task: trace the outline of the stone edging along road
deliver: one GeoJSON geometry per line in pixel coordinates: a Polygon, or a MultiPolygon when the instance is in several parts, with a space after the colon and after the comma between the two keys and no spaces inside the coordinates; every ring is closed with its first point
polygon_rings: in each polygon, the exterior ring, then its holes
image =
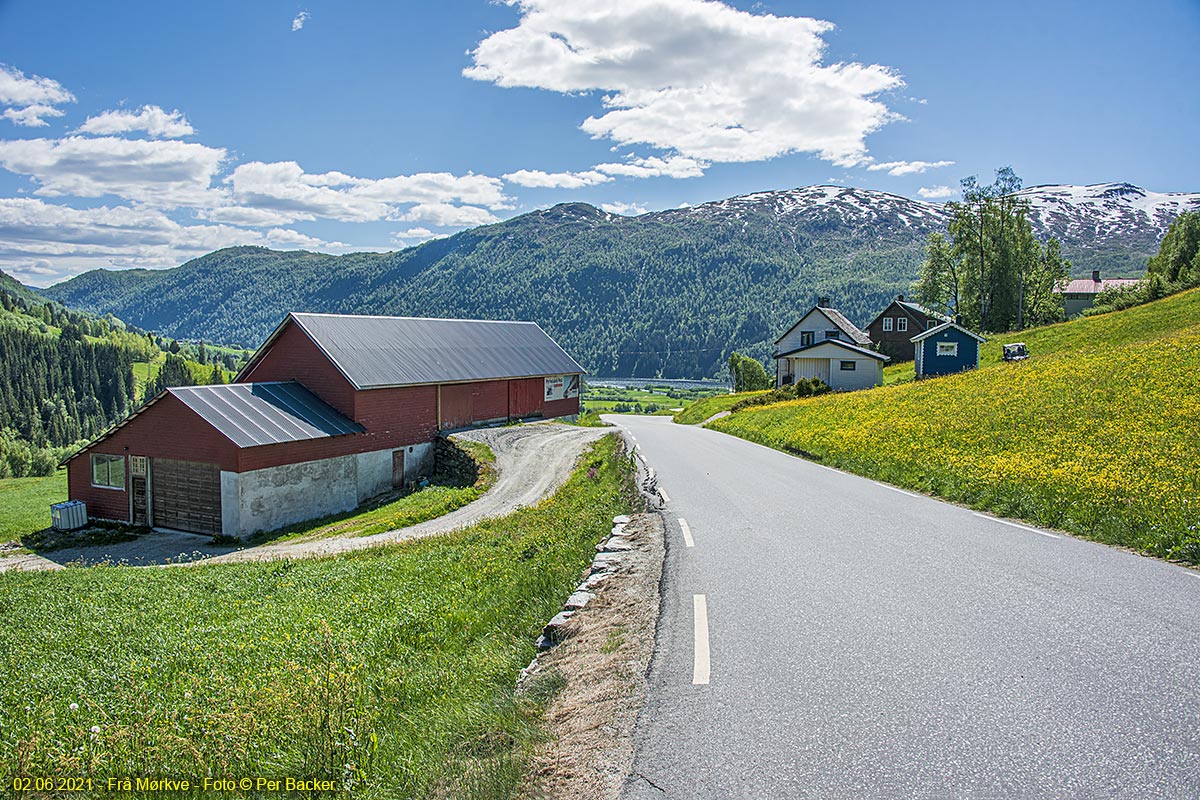
{"type": "Polygon", "coordinates": [[[331,538],[271,544],[242,549],[211,545],[208,536],[182,533],[156,533],[128,542],[85,548],[70,548],[39,555],[24,554],[0,558],[0,572],[12,570],[55,570],[69,564],[125,563],[134,566],[245,562],[328,556],[456,530],[488,518],[504,516],[522,507],[532,505],[555,491],[567,478],[585,447],[615,430],[611,428],[582,428],[551,422],[508,427],[479,429],[459,433],[454,436],[488,445],[495,453],[498,478],[493,487],[476,501],[443,516],[406,528],[360,537],[331,538]]]}

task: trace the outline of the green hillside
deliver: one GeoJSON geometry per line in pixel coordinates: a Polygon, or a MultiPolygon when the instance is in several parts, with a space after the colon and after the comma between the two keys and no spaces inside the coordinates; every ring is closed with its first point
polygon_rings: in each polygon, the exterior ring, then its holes
{"type": "Polygon", "coordinates": [[[1200,422],[1195,398],[1200,397],[1200,289],[1136,308],[1024,332],[1018,337],[1030,346],[1032,358],[1020,364],[998,363],[999,340],[988,342],[981,369],[960,375],[745,410],[711,423],[711,427],[886,482],[946,497],[972,506],[1162,556],[1200,562],[1200,422]]]}

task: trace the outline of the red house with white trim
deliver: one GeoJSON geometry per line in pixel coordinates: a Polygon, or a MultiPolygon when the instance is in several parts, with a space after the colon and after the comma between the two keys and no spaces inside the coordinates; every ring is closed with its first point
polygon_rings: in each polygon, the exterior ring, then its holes
{"type": "Polygon", "coordinates": [[[534,323],[292,313],[275,329],[231,385],[169,388],[67,461],[69,498],[85,502],[90,517],[202,533],[241,536],[343,511],[432,470],[433,442],[441,431],[532,417],[554,418],[578,414],[582,367],[534,323]]]}

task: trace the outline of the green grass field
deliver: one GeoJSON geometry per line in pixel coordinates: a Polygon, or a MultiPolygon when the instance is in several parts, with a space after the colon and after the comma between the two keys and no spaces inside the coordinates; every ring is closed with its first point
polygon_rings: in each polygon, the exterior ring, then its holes
{"type": "Polygon", "coordinates": [[[715,414],[730,410],[732,406],[742,399],[762,393],[760,392],[744,392],[740,393],[719,394],[699,400],[692,404],[687,406],[681,412],[674,414],[673,421],[680,424],[699,424],[710,418],[715,414]]]}
{"type": "Polygon", "coordinates": [[[67,501],[67,476],[65,470],[58,470],[52,475],[45,477],[0,479],[0,528],[0,541],[16,540],[50,526],[50,504],[67,501]]]}
{"type": "Polygon", "coordinates": [[[698,388],[682,389],[660,386],[635,387],[625,388],[585,385],[581,403],[586,412],[602,414],[613,413],[627,413],[669,415],[675,413],[673,409],[684,408],[689,404],[714,395],[724,394],[726,390],[719,388],[698,388]]]}
{"type": "Polygon", "coordinates": [[[533,507],[452,534],[325,559],[161,569],[102,567],[42,573],[0,574],[0,648],[9,680],[0,683],[0,775],[8,786],[13,775],[103,777],[108,775],[330,777],[361,798],[439,797],[509,798],[522,781],[529,753],[540,738],[540,706],[514,697],[514,680],[535,652],[535,637],[573,588],[616,514],[629,513],[637,502],[630,463],[614,437],[606,437],[586,454],[568,482],[552,497],[533,507]]]}
{"type": "Polygon", "coordinates": [[[897,485],[937,494],[973,506],[1161,556],[1200,563],[1200,420],[1195,401],[1200,395],[1200,291],[1194,291],[1141,307],[997,338],[985,347],[981,369],[964,374],[853,393],[831,395],[743,411],[710,424],[714,428],[897,485]],[[1033,357],[1019,365],[998,362],[1000,345],[1015,338],[1029,344],[1033,357]]]}

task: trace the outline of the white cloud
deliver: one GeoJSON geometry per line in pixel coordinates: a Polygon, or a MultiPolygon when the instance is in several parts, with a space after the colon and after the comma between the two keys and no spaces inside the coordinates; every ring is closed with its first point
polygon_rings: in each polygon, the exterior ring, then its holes
{"type": "Polygon", "coordinates": [[[821,37],[834,27],[817,19],[752,14],[707,0],[506,0],[522,12],[518,26],[487,36],[472,53],[474,65],[463,71],[467,77],[507,87],[532,87],[567,93],[604,91],[604,113],[584,119],[581,128],[595,138],[606,137],[623,144],[646,144],[702,161],[737,162],[760,160],[795,152],[810,152],[843,167],[860,163],[866,156],[865,136],[898,116],[877,99],[880,93],[904,84],[888,67],[850,63],[822,65],[825,43],[821,37]]]}
{"type": "Polygon", "coordinates": [[[648,210],[644,207],[635,203],[618,202],[601,204],[601,209],[609,213],[626,216],[635,216],[647,213],[648,210]]]}
{"type": "Polygon", "coordinates": [[[425,227],[414,227],[407,230],[394,232],[391,237],[391,242],[395,245],[402,248],[414,246],[428,240],[440,238],[445,234],[438,234],[425,227]]]}
{"type": "Polygon", "coordinates": [[[931,187],[923,187],[918,189],[918,195],[923,198],[932,200],[949,198],[955,196],[959,191],[949,186],[940,185],[931,187]]]}
{"type": "Polygon", "coordinates": [[[549,173],[539,170],[527,170],[523,169],[503,175],[504,180],[517,185],[534,188],[563,188],[570,189],[581,188],[611,181],[613,178],[600,172],[594,171],[549,173]]]}
{"type": "Polygon", "coordinates": [[[20,69],[4,64],[0,64],[0,104],[11,106],[29,106],[39,104],[54,105],[75,102],[76,97],[56,80],[35,75],[28,78],[20,69]]]}
{"type": "Polygon", "coordinates": [[[292,22],[291,29],[293,32],[301,30],[305,24],[312,16],[306,11],[300,11],[294,18],[292,22]]]}
{"type": "Polygon", "coordinates": [[[6,108],[1,116],[17,125],[29,127],[45,127],[49,124],[44,117],[62,117],[65,113],[56,107],[38,104],[21,108],[6,108]]]}
{"type": "Polygon", "coordinates": [[[266,209],[252,208],[241,206],[219,206],[217,207],[197,210],[196,214],[199,218],[209,221],[245,227],[259,227],[283,225],[298,221],[310,221],[316,218],[312,214],[288,213],[266,209]]]}
{"type": "Polygon", "coordinates": [[[638,178],[645,178],[665,176],[678,179],[702,176],[708,165],[704,163],[687,157],[677,156],[664,157],[632,158],[620,163],[606,163],[597,165],[592,169],[607,174],[638,178]]]}
{"type": "Polygon", "coordinates": [[[137,111],[123,110],[111,110],[88,118],[79,129],[80,132],[95,134],[118,134],[139,131],[144,131],[152,136],[162,138],[174,138],[191,135],[196,131],[180,111],[176,110],[168,112],[158,106],[146,105],[137,111]]]}
{"type": "MultiPolygon", "coordinates": [[[[297,162],[252,162],[238,166],[226,181],[231,187],[232,197],[236,206],[278,212],[296,220],[320,217],[351,222],[363,222],[387,219],[417,219],[401,215],[398,207],[409,204],[430,205],[439,210],[431,212],[441,218],[455,216],[443,209],[459,209],[456,218],[479,219],[489,223],[497,219],[489,213],[471,205],[453,205],[450,201],[483,205],[495,209],[508,208],[509,199],[503,195],[501,180],[495,178],[472,174],[457,176],[447,173],[423,173],[379,179],[358,178],[338,172],[307,174],[297,162]]],[[[480,224],[476,223],[442,223],[435,224],[480,224]]]]}
{"type": "Polygon", "coordinates": [[[940,168],[952,165],[956,162],[943,160],[934,162],[922,161],[897,161],[878,163],[872,163],[866,166],[867,171],[887,171],[890,176],[901,176],[909,174],[918,174],[923,173],[930,169],[940,168]]]}
{"type": "Polygon", "coordinates": [[[91,138],[72,136],[60,140],[34,139],[0,141],[0,165],[11,172],[30,176],[39,186],[35,193],[44,196],[100,197],[110,195],[163,207],[216,205],[216,193],[209,187],[226,155],[226,150],[186,142],[130,140],[112,137],[91,138]]]}
{"type": "Polygon", "coordinates": [[[497,222],[499,219],[484,208],[472,206],[459,206],[442,203],[421,203],[395,218],[401,221],[424,222],[440,227],[470,227],[497,222]]]}
{"type": "Polygon", "coordinates": [[[36,75],[27,77],[22,71],[5,64],[0,64],[0,105],[6,106],[2,116],[15,124],[30,127],[40,127],[48,125],[44,117],[60,117],[64,113],[55,106],[75,102],[76,97],[56,80],[36,75]]]}
{"type": "Polygon", "coordinates": [[[273,229],[263,233],[222,225],[181,225],[160,211],[144,207],[119,206],[78,209],[30,198],[0,198],[0,267],[29,275],[40,286],[91,268],[115,265],[147,267],[173,266],[213,250],[236,245],[284,246],[343,251],[348,246],[339,242],[328,242],[286,229],[273,229]],[[31,260],[41,271],[30,270],[31,260]]]}

